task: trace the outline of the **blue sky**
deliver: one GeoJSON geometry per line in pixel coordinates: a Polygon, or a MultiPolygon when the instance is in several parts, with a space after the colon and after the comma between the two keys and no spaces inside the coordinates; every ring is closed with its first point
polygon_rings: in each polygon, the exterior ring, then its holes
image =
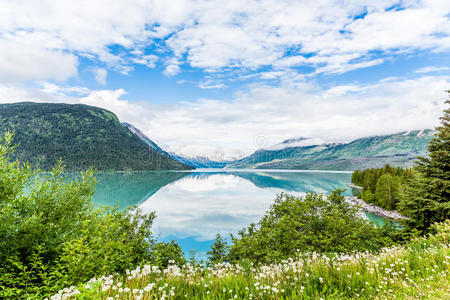
{"type": "Polygon", "coordinates": [[[246,1],[160,0],[98,1],[49,1],[8,1],[0,4],[0,102],[28,101],[82,103],[103,107],[116,113],[121,120],[132,123],[166,149],[190,156],[203,155],[221,159],[238,157],[295,136],[315,137],[325,141],[346,141],[360,137],[436,126],[446,98],[445,90],[450,89],[450,2],[446,0],[386,0],[374,1],[346,0],[300,1],[278,0],[246,1]]]}

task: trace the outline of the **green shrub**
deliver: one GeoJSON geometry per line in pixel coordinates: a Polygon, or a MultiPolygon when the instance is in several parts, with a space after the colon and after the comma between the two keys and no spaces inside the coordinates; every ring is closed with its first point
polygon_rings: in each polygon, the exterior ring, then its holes
{"type": "Polygon", "coordinates": [[[211,246],[211,250],[207,252],[208,258],[208,263],[209,265],[213,265],[218,263],[227,262],[228,246],[226,240],[219,234],[217,234],[214,242],[211,246]]]}
{"type": "Polygon", "coordinates": [[[104,274],[123,273],[127,269],[143,263],[153,263],[167,266],[167,259],[179,259],[181,250],[175,243],[158,243],[154,240],[150,231],[155,213],[144,214],[135,208],[120,212],[117,208],[95,208],[91,201],[96,182],[93,170],[84,171],[79,178],[70,181],[63,175],[64,168],[61,161],[48,175],[33,171],[30,165],[10,160],[10,154],[15,148],[11,146],[12,134],[8,132],[0,142],[0,298],[42,298],[56,291],[63,286],[84,282],[97,275],[104,274]]]}
{"type": "Polygon", "coordinates": [[[173,240],[169,242],[160,242],[155,245],[152,252],[150,261],[155,265],[160,266],[158,267],[165,268],[171,264],[175,264],[180,266],[185,264],[186,260],[183,252],[180,246],[173,240]]]}
{"type": "Polygon", "coordinates": [[[247,229],[240,231],[237,237],[232,236],[232,243],[229,250],[228,258],[231,262],[246,259],[256,262],[273,262],[295,256],[297,251],[306,252],[339,252],[339,253],[356,251],[377,250],[391,242],[390,238],[383,236],[381,231],[362,218],[358,209],[346,201],[340,190],[331,193],[328,197],[318,194],[309,193],[304,197],[298,197],[282,194],[277,197],[273,206],[266,213],[257,225],[251,224],[247,229]]]}

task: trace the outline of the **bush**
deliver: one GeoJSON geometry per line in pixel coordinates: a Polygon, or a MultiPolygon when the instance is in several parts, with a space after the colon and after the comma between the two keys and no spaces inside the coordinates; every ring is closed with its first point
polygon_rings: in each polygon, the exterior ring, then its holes
{"type": "Polygon", "coordinates": [[[212,266],[218,263],[226,262],[227,260],[228,246],[225,239],[219,234],[217,234],[214,242],[211,246],[211,250],[207,252],[208,260],[208,264],[212,266]]]}
{"type": "Polygon", "coordinates": [[[391,243],[391,239],[383,235],[381,231],[362,218],[358,209],[346,201],[340,190],[331,193],[328,197],[318,194],[309,193],[304,197],[296,197],[283,194],[277,196],[275,203],[266,213],[257,225],[252,224],[246,229],[239,232],[238,237],[232,236],[232,242],[228,255],[228,260],[235,261],[246,259],[255,262],[272,262],[296,256],[297,251],[306,252],[334,252],[343,253],[356,251],[377,250],[391,243]]]}
{"type": "Polygon", "coordinates": [[[102,274],[122,273],[127,269],[143,263],[158,263],[164,260],[166,256],[173,257],[173,253],[180,255],[179,247],[174,251],[177,245],[156,243],[150,231],[155,213],[144,214],[135,208],[120,212],[117,208],[95,208],[91,201],[96,182],[93,170],[89,170],[81,174],[80,178],[69,180],[63,175],[64,168],[61,162],[47,175],[33,171],[30,165],[10,160],[10,154],[15,148],[11,146],[12,134],[8,132],[0,142],[0,298],[42,298],[56,291],[63,286],[84,282],[97,275],[102,274]]]}

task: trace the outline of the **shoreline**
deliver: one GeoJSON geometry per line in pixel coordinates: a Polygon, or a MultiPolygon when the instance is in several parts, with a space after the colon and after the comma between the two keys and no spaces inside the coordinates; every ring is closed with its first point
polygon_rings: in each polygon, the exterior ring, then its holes
{"type": "MultiPolygon", "coordinates": [[[[387,210],[374,204],[368,203],[361,199],[356,196],[346,196],[346,197],[352,204],[360,206],[363,211],[372,213],[378,216],[389,219],[396,220],[405,220],[409,219],[409,218],[399,213],[398,211],[394,210],[387,210]]],[[[347,185],[347,186],[354,189],[359,189],[357,190],[362,191],[362,187],[355,185],[351,183],[347,185]]]]}
{"type": "Polygon", "coordinates": [[[361,199],[355,196],[346,196],[346,197],[352,204],[360,206],[363,211],[372,213],[384,218],[395,220],[405,220],[409,218],[405,216],[404,216],[397,211],[393,210],[394,211],[390,211],[380,207],[373,204],[368,203],[361,199]]]}

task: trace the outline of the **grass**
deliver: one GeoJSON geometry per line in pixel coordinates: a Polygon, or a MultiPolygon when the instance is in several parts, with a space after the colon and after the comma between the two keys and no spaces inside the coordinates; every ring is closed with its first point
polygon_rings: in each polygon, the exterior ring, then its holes
{"type": "Polygon", "coordinates": [[[237,265],[219,264],[212,267],[194,266],[187,264],[181,267],[172,264],[162,271],[156,267],[145,265],[122,275],[94,278],[82,286],[66,288],[50,298],[53,299],[208,299],[425,299],[450,299],[449,269],[450,255],[448,240],[450,229],[450,220],[437,226],[437,233],[430,237],[416,239],[405,245],[386,248],[378,253],[331,254],[325,255],[314,253],[299,253],[298,257],[270,265],[254,265],[249,262],[243,262],[237,265]]]}

